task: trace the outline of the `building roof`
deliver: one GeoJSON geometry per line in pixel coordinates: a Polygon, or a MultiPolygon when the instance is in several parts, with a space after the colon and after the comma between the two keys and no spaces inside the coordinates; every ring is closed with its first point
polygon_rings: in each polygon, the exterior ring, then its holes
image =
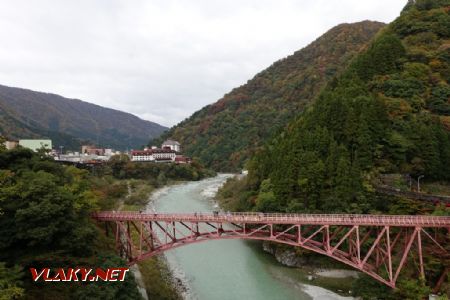
{"type": "Polygon", "coordinates": [[[176,151],[175,150],[167,149],[152,149],[150,150],[154,153],[176,153],[176,151]]]}
{"type": "Polygon", "coordinates": [[[169,139],[167,140],[162,144],[165,145],[178,145],[179,147],[180,143],[179,142],[174,140],[169,139]]]}
{"type": "Polygon", "coordinates": [[[152,153],[152,151],[150,150],[132,150],[131,153],[131,155],[135,156],[138,155],[151,155],[152,153]]]}
{"type": "Polygon", "coordinates": [[[135,156],[138,155],[142,156],[143,155],[151,155],[154,153],[178,153],[174,150],[168,149],[149,149],[147,150],[133,150],[131,151],[131,155],[135,156]]]}

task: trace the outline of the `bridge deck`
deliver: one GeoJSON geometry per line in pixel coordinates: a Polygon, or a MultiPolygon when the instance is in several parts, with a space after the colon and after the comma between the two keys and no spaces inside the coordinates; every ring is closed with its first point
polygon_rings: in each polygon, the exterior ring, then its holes
{"type": "Polygon", "coordinates": [[[343,225],[380,226],[409,227],[413,226],[430,227],[450,227],[450,216],[408,215],[372,215],[350,214],[293,214],[271,213],[221,213],[217,214],[209,213],[153,213],[123,212],[105,211],[92,214],[94,219],[105,221],[158,221],[181,222],[185,221],[192,222],[249,223],[288,224],[306,224],[329,225],[343,225]]]}

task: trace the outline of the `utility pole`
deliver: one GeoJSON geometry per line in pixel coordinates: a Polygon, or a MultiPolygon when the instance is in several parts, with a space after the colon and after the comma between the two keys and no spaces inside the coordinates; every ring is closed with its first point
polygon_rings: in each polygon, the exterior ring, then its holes
{"type": "Polygon", "coordinates": [[[420,192],[420,179],[424,177],[424,175],[420,175],[418,178],[417,187],[418,192],[420,192]]]}

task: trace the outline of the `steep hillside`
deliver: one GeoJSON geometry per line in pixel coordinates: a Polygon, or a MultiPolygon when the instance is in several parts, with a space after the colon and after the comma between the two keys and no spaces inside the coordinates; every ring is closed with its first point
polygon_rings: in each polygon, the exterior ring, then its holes
{"type": "Polygon", "coordinates": [[[10,138],[41,137],[47,137],[55,139],[55,145],[59,144],[71,148],[78,144],[82,140],[88,140],[101,146],[122,149],[137,147],[146,144],[148,140],[159,136],[166,128],[155,123],[143,120],[130,114],[74,99],[68,99],[57,95],[10,87],[0,85],[0,132],[10,138]]]}
{"type": "MultiPolygon", "coordinates": [[[[409,174],[414,178],[424,174],[424,181],[439,181],[441,185],[448,187],[450,178],[450,132],[448,126],[450,111],[450,1],[417,0],[409,2],[399,18],[380,32],[365,52],[357,56],[346,70],[324,89],[311,107],[289,124],[285,130],[268,142],[249,162],[249,175],[240,180],[230,180],[219,193],[219,199],[226,209],[248,211],[314,213],[427,214],[450,215],[450,210],[426,202],[388,195],[377,191],[378,180],[385,174],[400,176],[409,174]]],[[[354,287],[354,295],[366,299],[422,299],[426,298],[450,263],[449,258],[444,255],[428,255],[423,259],[428,262],[426,278],[418,279],[415,264],[410,262],[399,278],[396,290],[392,290],[360,277],[354,287]]],[[[450,297],[450,281],[441,281],[437,289],[450,297]]],[[[428,249],[434,249],[435,245],[427,244],[428,249]]],[[[444,245],[450,252],[450,243],[444,245]]]]}
{"type": "MultiPolygon", "coordinates": [[[[259,209],[272,210],[362,212],[374,209],[371,179],[382,173],[395,173],[410,174],[414,177],[424,175],[427,180],[450,180],[450,134],[446,126],[450,112],[450,88],[449,84],[450,58],[450,30],[449,1],[422,1],[406,6],[400,17],[382,31],[365,52],[358,56],[343,74],[327,86],[310,109],[289,126],[283,133],[271,141],[252,161],[250,176],[253,187],[271,191],[273,198],[255,201],[259,209]]],[[[376,209],[387,210],[386,205],[376,209]]]]}
{"type": "Polygon", "coordinates": [[[287,123],[290,119],[301,111],[318,93],[324,86],[327,81],[341,71],[355,54],[360,51],[384,24],[376,22],[365,21],[352,24],[342,24],[333,28],[308,46],[279,61],[260,73],[243,85],[233,90],[215,103],[207,106],[195,113],[189,118],[169,130],[163,137],[170,137],[181,142],[186,153],[192,156],[200,158],[206,164],[220,170],[234,170],[240,166],[262,142],[287,123]]]}

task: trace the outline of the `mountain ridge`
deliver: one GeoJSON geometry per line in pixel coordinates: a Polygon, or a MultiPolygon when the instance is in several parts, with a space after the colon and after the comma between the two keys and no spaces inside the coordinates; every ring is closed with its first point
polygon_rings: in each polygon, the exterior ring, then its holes
{"type": "Polygon", "coordinates": [[[143,120],[134,115],[114,109],[105,107],[78,99],[67,98],[53,93],[39,92],[28,89],[0,85],[0,113],[3,118],[3,123],[0,122],[1,132],[11,138],[23,138],[30,134],[37,136],[51,136],[60,135],[65,136],[59,142],[75,146],[77,143],[70,142],[70,139],[95,143],[101,146],[122,149],[137,147],[145,144],[149,139],[157,137],[167,128],[151,121],[143,120]],[[8,117],[16,120],[16,125],[26,130],[16,130],[4,120],[8,117]]]}
{"type": "Polygon", "coordinates": [[[214,103],[204,107],[165,133],[163,137],[177,139],[184,147],[184,151],[189,155],[198,158],[209,166],[219,170],[234,171],[240,168],[262,142],[282,127],[297,113],[303,110],[306,106],[324,86],[326,82],[332,78],[346,66],[354,55],[361,50],[384,24],[368,20],[355,23],[344,23],[336,26],[329,30],[310,44],[288,56],[275,62],[242,85],[232,90],[214,103]]]}

